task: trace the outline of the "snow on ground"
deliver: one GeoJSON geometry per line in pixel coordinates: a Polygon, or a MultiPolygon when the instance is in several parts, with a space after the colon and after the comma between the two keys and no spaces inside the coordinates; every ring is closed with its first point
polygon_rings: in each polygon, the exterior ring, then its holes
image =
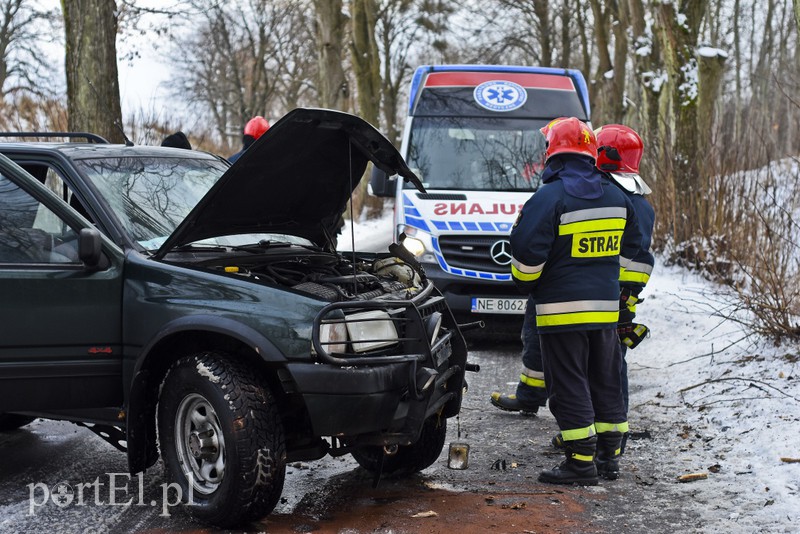
{"type": "Polygon", "coordinates": [[[676,474],[705,473],[708,479],[689,483],[682,506],[692,508],[703,517],[703,532],[800,532],[800,463],[787,462],[781,459],[800,459],[800,350],[796,345],[778,346],[747,335],[739,324],[724,320],[726,297],[719,287],[679,268],[658,266],[644,294],[645,302],[638,306],[637,320],[651,327],[652,335],[637,348],[628,352],[629,374],[631,385],[630,415],[632,431],[636,431],[637,419],[655,421],[676,429],[678,449],[661,459],[676,474]]]}
{"type": "MultiPolygon", "coordinates": [[[[794,345],[778,346],[748,334],[739,323],[724,319],[731,302],[720,287],[679,267],[664,267],[660,261],[638,307],[638,320],[651,328],[652,336],[628,354],[631,387],[630,414],[633,432],[640,420],[675,429],[675,447],[663,456],[665,471],[676,474],[704,473],[708,479],[677,485],[681,507],[692,509],[703,518],[702,532],[800,532],[800,464],[781,459],[800,459],[800,347],[794,345]]],[[[391,208],[380,219],[356,221],[354,235],[356,250],[385,250],[386,236],[391,234],[391,208]]],[[[351,249],[350,220],[339,239],[341,249],[351,249]]]]}

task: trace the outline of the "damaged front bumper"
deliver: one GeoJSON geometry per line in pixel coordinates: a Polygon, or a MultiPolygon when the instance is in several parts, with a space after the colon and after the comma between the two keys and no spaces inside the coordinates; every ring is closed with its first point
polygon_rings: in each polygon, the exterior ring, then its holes
{"type": "Polygon", "coordinates": [[[315,364],[293,363],[287,366],[304,401],[315,435],[335,437],[349,446],[382,445],[407,445],[415,442],[419,437],[424,421],[434,415],[446,418],[456,415],[460,409],[464,386],[467,352],[463,337],[443,297],[431,285],[413,300],[374,301],[333,303],[322,309],[315,319],[313,329],[313,345],[319,361],[315,364]],[[354,316],[358,320],[391,321],[397,336],[368,339],[360,338],[337,344],[337,353],[327,348],[334,343],[321,341],[320,331],[327,325],[352,323],[354,316]],[[356,352],[356,346],[377,348],[356,352]],[[379,310],[381,314],[364,313],[379,310]]]}

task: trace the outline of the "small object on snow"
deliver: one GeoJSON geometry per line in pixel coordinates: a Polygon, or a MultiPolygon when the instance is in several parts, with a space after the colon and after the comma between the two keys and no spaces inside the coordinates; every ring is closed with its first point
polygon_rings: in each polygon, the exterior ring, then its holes
{"type": "Polygon", "coordinates": [[[418,513],[411,516],[413,518],[422,518],[437,517],[438,515],[439,514],[434,511],[430,510],[429,511],[423,512],[418,513]]]}
{"type": "Polygon", "coordinates": [[[718,464],[714,464],[708,468],[708,471],[712,473],[716,473],[720,472],[721,468],[722,467],[718,464]]]}
{"type": "Polygon", "coordinates": [[[498,459],[494,461],[491,467],[492,470],[501,470],[505,471],[507,467],[507,463],[505,459],[498,459]]]}
{"type": "Polygon", "coordinates": [[[452,469],[464,470],[468,468],[469,444],[460,442],[454,442],[449,445],[448,467],[452,469]]]}
{"type": "Polygon", "coordinates": [[[780,460],[785,463],[800,463],[800,458],[781,457],[780,460]]]}
{"type": "Polygon", "coordinates": [[[677,477],[678,482],[691,482],[699,480],[704,480],[708,478],[708,473],[692,473],[683,475],[677,477]]]}

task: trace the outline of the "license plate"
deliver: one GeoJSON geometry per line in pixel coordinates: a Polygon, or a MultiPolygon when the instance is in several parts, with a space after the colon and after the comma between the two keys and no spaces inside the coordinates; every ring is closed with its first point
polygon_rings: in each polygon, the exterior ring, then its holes
{"type": "Polygon", "coordinates": [[[476,313],[509,314],[524,314],[527,303],[527,298],[480,298],[474,297],[472,299],[471,312],[476,313]]]}

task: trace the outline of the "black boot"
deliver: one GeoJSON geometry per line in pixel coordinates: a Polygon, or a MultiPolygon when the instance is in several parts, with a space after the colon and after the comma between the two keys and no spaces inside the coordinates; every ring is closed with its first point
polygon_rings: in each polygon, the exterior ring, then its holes
{"type": "Polygon", "coordinates": [[[620,432],[603,432],[597,435],[597,456],[595,461],[598,474],[607,480],[616,480],[619,476],[619,459],[621,455],[621,448],[624,435],[620,432]]]}
{"type": "Polygon", "coordinates": [[[563,484],[594,485],[598,484],[598,475],[594,461],[594,457],[597,440],[596,435],[588,438],[577,440],[568,440],[564,442],[566,454],[566,459],[559,465],[550,470],[541,472],[539,476],[539,481],[548,483],[563,484]]]}
{"type": "Polygon", "coordinates": [[[517,395],[513,394],[509,395],[503,394],[499,392],[492,392],[490,398],[491,404],[505,411],[516,412],[520,412],[524,415],[533,415],[537,413],[539,406],[534,404],[528,404],[519,399],[517,395]]]}

